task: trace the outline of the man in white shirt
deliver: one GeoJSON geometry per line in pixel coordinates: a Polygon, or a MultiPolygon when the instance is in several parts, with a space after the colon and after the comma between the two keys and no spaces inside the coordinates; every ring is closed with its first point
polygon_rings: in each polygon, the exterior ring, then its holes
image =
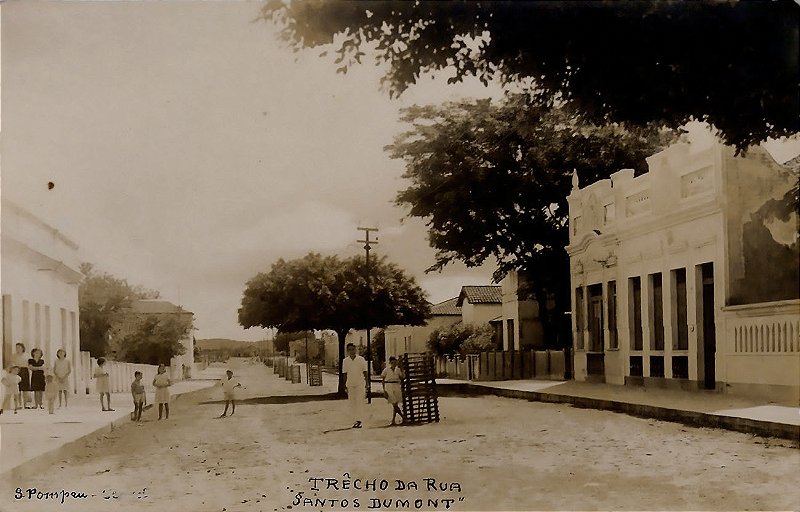
{"type": "Polygon", "coordinates": [[[356,346],[352,343],[347,344],[347,352],[348,356],[343,360],[342,367],[342,372],[345,376],[345,384],[348,395],[349,407],[354,423],[352,428],[361,428],[364,401],[366,396],[366,390],[368,375],[367,362],[363,357],[356,354],[356,346]]]}

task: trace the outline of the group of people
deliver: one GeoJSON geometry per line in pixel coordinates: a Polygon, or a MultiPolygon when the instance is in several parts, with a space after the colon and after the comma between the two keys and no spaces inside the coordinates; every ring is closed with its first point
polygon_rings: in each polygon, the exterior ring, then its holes
{"type": "MultiPolygon", "coordinates": [[[[169,419],[170,386],[172,385],[172,381],[167,373],[165,365],[161,364],[158,368],[157,373],[152,382],[152,384],[155,389],[155,401],[159,408],[159,420],[164,418],[169,419]]],[[[144,407],[146,404],[146,394],[144,384],[142,383],[143,373],[139,371],[134,371],[134,379],[131,385],[131,391],[134,409],[130,418],[140,424],[142,423],[142,415],[144,407]]],[[[100,391],[101,408],[103,405],[103,391],[100,391]]],[[[110,393],[106,392],[108,399],[110,408],[110,393]]],[[[101,367],[100,362],[98,359],[98,371],[101,367]]],[[[98,379],[98,389],[100,385],[100,379],[98,379]]],[[[98,374],[96,370],[95,378],[98,374]]]]}
{"type": "Polygon", "coordinates": [[[0,414],[13,408],[14,415],[21,409],[44,409],[44,400],[46,399],[49,413],[54,414],[56,398],[60,407],[66,407],[68,403],[69,389],[69,377],[72,372],[72,367],[65,350],[59,349],[56,354],[56,358],[52,365],[48,366],[43,358],[43,350],[37,347],[32,349],[29,358],[24,343],[17,343],[11,364],[4,372],[2,376],[3,399],[0,408],[0,414]]]}
{"type": "MultiPolygon", "coordinates": [[[[351,428],[361,428],[364,411],[364,402],[368,388],[368,366],[366,360],[361,356],[357,355],[354,343],[349,343],[346,348],[347,354],[342,363],[342,372],[345,376],[345,387],[347,391],[350,412],[354,422],[351,428]]],[[[399,404],[402,399],[401,383],[404,376],[402,370],[398,367],[396,357],[390,356],[388,365],[381,374],[384,393],[393,410],[391,425],[396,425],[396,419],[399,415],[401,421],[405,421],[399,404]]]]}
{"type": "MultiPolygon", "coordinates": [[[[48,412],[54,415],[56,400],[59,408],[68,406],[68,398],[70,394],[69,377],[73,370],[65,350],[59,349],[52,365],[47,365],[43,357],[43,351],[39,347],[31,349],[29,358],[24,343],[17,343],[11,363],[0,377],[3,394],[0,414],[10,410],[16,415],[20,409],[43,409],[46,400],[48,412]]],[[[170,386],[173,384],[166,371],[166,366],[162,364],[158,368],[157,373],[152,383],[155,389],[155,400],[159,407],[159,419],[169,418],[170,386]]],[[[101,411],[114,411],[111,405],[111,392],[110,377],[105,358],[100,357],[93,375],[100,398],[101,411]]],[[[135,419],[141,423],[141,416],[146,400],[145,388],[142,382],[143,374],[137,370],[131,385],[134,407],[135,419]]]]}

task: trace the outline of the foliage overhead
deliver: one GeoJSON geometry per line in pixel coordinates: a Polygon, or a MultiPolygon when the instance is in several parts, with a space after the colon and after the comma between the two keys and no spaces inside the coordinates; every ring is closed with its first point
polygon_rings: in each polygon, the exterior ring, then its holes
{"type": "Polygon", "coordinates": [[[436,250],[436,261],[427,271],[437,271],[456,259],[472,267],[493,260],[497,267],[494,278],[498,282],[509,270],[527,271],[529,286],[522,292],[538,301],[546,340],[553,342],[557,336],[557,312],[570,310],[568,255],[564,249],[568,244],[568,202],[574,171],[584,185],[609,176],[622,168],[631,168],[640,173],[647,170],[646,158],[677,138],[678,133],[653,127],[629,128],[618,125],[593,125],[582,116],[565,107],[539,101],[525,94],[507,95],[499,104],[486,100],[453,102],[440,106],[416,106],[404,110],[402,120],[412,125],[412,129],[400,135],[387,149],[391,157],[404,160],[410,186],[397,194],[397,204],[410,207],[409,215],[427,220],[429,244],[436,250]]]}
{"type": "Polygon", "coordinates": [[[298,340],[305,340],[307,336],[309,340],[314,341],[316,338],[314,331],[298,331],[294,332],[278,332],[274,339],[274,350],[277,352],[288,352],[290,342],[298,340]]]}
{"type": "Polygon", "coordinates": [[[81,349],[89,351],[92,357],[104,357],[108,348],[108,335],[119,321],[124,309],[130,307],[132,301],[142,299],[154,299],[159,297],[159,291],[145,289],[140,286],[132,286],[124,279],[119,279],[108,273],[97,273],[91,263],[81,263],[80,270],[85,276],[79,286],[79,302],[80,336],[81,349]]]}
{"type": "Polygon", "coordinates": [[[460,260],[469,266],[477,266],[492,258],[497,265],[496,280],[511,270],[529,270],[534,286],[554,291],[565,279],[568,260],[564,248],[568,243],[568,196],[571,190],[574,170],[583,184],[591,183],[623,168],[632,168],[640,172],[646,170],[645,158],[676,138],[676,133],[654,129],[629,129],[619,126],[594,126],[565,108],[538,104],[525,94],[507,96],[499,105],[487,100],[457,102],[440,106],[412,107],[404,110],[403,120],[413,125],[411,130],[398,136],[393,144],[387,147],[391,157],[404,160],[410,186],[398,194],[396,203],[410,207],[409,215],[427,219],[430,245],[437,250],[436,262],[428,271],[439,270],[454,260],[460,260]]]}
{"type": "Polygon", "coordinates": [[[581,2],[547,1],[528,2],[452,0],[390,1],[327,0],[271,1],[263,8],[262,17],[278,23],[284,38],[297,49],[334,45],[340,73],[363,60],[367,52],[375,53],[376,63],[389,65],[383,83],[392,95],[399,94],[430,71],[448,72],[452,83],[473,75],[485,83],[493,79],[522,84],[542,95],[563,100],[598,124],[617,122],[645,126],[652,123],[676,129],[691,120],[704,120],[718,129],[723,140],[741,150],[755,143],[800,132],[800,100],[797,93],[800,8],[792,1],[752,2],[709,0],[694,2],[617,2],[607,1],[581,2]]]}

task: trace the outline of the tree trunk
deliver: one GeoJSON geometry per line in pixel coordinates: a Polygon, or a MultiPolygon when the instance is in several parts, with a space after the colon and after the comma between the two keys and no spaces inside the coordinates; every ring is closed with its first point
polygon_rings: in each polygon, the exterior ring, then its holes
{"type": "Polygon", "coordinates": [[[342,371],[342,365],[345,355],[345,344],[346,336],[349,332],[349,328],[336,331],[338,339],[338,394],[341,396],[346,396],[344,377],[342,371]]]}

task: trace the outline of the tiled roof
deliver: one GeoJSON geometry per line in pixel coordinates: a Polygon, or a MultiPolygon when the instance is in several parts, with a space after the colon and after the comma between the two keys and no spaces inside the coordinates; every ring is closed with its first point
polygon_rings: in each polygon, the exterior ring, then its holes
{"type": "Polygon", "coordinates": [[[454,315],[461,316],[462,312],[460,307],[457,306],[458,298],[456,297],[431,306],[431,311],[432,315],[454,315]]]}
{"type": "Polygon", "coordinates": [[[497,285],[488,285],[484,286],[463,286],[460,295],[459,294],[457,305],[461,306],[465,300],[472,304],[502,304],[502,297],[501,286],[497,285]]]}
{"type": "Polygon", "coordinates": [[[136,300],[131,305],[130,310],[135,313],[144,314],[184,313],[192,314],[191,313],[179,306],[177,306],[168,301],[160,300],[136,300]]]}

